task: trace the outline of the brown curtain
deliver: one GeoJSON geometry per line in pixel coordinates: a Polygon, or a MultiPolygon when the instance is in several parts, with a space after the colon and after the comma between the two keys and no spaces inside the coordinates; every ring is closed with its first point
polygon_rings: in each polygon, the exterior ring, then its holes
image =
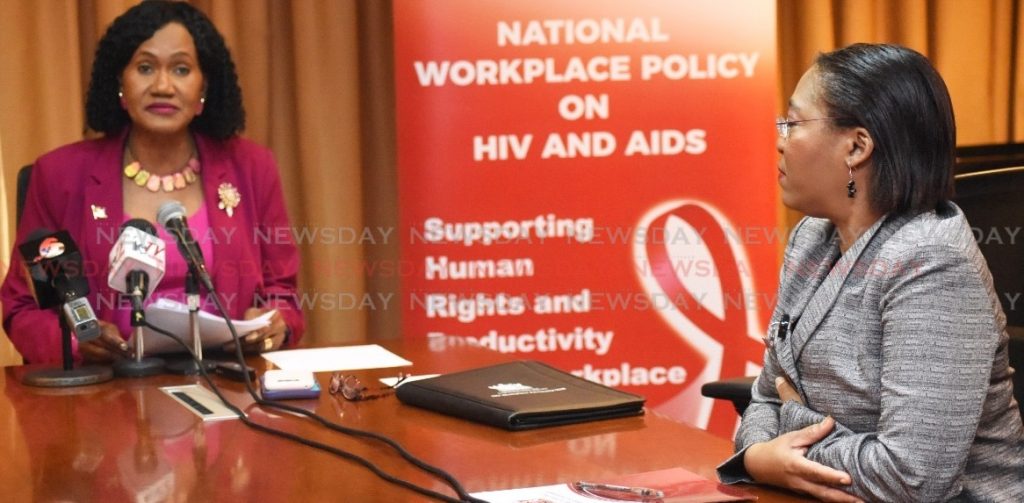
{"type": "MultiPolygon", "coordinates": [[[[9,340],[5,337],[0,337],[0,366],[16,363],[20,363],[20,357],[9,340]]],[[[12,234],[8,228],[6,218],[0,218],[0,249],[7,250],[11,249],[11,240],[9,236],[12,234]]],[[[0,209],[7,207],[6,200],[5,180],[0,176],[0,209]]],[[[5,258],[0,258],[0,277],[6,274],[8,262],[5,258]]],[[[2,137],[0,137],[0,173],[4,172],[3,165],[2,150],[2,137]]]]}
{"type": "Polygon", "coordinates": [[[856,42],[883,42],[903,44],[929,57],[945,79],[950,90],[958,123],[958,145],[1024,141],[1024,110],[1016,96],[1022,87],[1017,76],[1022,67],[1018,29],[1021,24],[1019,0],[835,0],[779,0],[778,6],[779,52],[781,86],[780,107],[818,52],[827,51],[856,42]]]}
{"type": "MultiPolygon", "coordinates": [[[[301,247],[305,266],[299,283],[313,306],[308,312],[308,344],[333,344],[399,336],[398,270],[397,197],[394,145],[394,114],[390,0],[194,0],[194,4],[207,12],[226,38],[239,70],[248,117],[246,136],[273,149],[279,162],[293,225],[320,232],[319,238],[301,247]]],[[[1020,90],[1021,46],[1017,28],[1023,24],[1018,0],[778,0],[780,86],[779,111],[815,54],[857,41],[901,43],[931,57],[951,89],[958,122],[960,144],[1024,141],[1024,109],[1017,98],[1020,90]]],[[[14,188],[17,168],[33,161],[39,154],[82,137],[84,92],[96,43],[111,20],[133,4],[131,0],[9,0],[0,2],[0,57],[5,63],[0,75],[0,137],[3,141],[2,174],[7,187],[14,188]]],[[[5,238],[13,231],[13,193],[0,206],[0,218],[12,225],[5,238]]],[[[780,210],[780,223],[792,223],[798,215],[780,210]]]]}

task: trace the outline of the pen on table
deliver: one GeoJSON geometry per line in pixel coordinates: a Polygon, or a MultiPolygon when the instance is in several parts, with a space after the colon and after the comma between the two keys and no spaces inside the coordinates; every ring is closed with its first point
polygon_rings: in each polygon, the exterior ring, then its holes
{"type": "Polygon", "coordinates": [[[580,481],[575,483],[577,489],[585,491],[591,491],[595,490],[600,491],[615,492],[632,494],[638,496],[653,498],[660,498],[664,497],[664,492],[656,489],[642,487],[626,486],[620,485],[580,481]]]}

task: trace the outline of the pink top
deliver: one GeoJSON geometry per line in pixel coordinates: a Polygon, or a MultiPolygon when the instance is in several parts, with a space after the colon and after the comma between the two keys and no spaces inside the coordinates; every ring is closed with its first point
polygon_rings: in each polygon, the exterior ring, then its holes
{"type": "MultiPolygon", "coordinates": [[[[150,294],[145,303],[147,306],[159,298],[167,298],[182,303],[186,303],[184,288],[188,267],[173,238],[161,225],[155,225],[159,236],[166,244],[165,273],[160,282],[150,294]]],[[[206,204],[205,203],[192,215],[186,218],[194,239],[199,243],[204,260],[208,267],[213,263],[213,242],[216,238],[211,232],[206,204]]],[[[116,326],[127,341],[133,331],[130,322],[130,303],[124,298],[114,318],[116,326]]],[[[216,306],[211,302],[206,302],[206,292],[200,287],[200,310],[216,313],[216,306]]],[[[122,224],[133,218],[125,213],[122,219],[122,224]]]]}

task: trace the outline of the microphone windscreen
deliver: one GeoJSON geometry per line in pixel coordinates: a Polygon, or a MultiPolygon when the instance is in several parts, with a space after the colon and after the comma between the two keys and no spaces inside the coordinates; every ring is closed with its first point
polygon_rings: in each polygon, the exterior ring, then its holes
{"type": "MultiPolygon", "coordinates": [[[[25,240],[17,246],[32,283],[31,287],[38,305],[44,309],[62,304],[65,299],[60,287],[71,277],[82,275],[82,259],[75,242],[66,230],[54,231],[43,228],[38,228],[29,233],[25,240]]],[[[86,283],[84,292],[88,294],[86,283]]]]}
{"type": "Polygon", "coordinates": [[[201,282],[208,290],[213,291],[214,289],[204,263],[202,250],[191,234],[187,224],[185,208],[180,202],[172,200],[164,203],[158,208],[157,219],[160,225],[166,229],[172,236],[179,250],[192,270],[197,273],[201,282]]]}
{"type": "Polygon", "coordinates": [[[40,228],[32,231],[24,241],[18,245],[18,249],[22,256],[23,260],[29,263],[34,263],[49,259],[57,259],[64,260],[78,256],[78,247],[67,230],[53,231],[44,228],[40,228]]]}
{"type": "Polygon", "coordinates": [[[131,293],[134,285],[128,285],[129,274],[135,271],[145,273],[148,283],[147,290],[155,287],[160,281],[164,274],[166,266],[165,259],[165,245],[162,239],[156,235],[156,228],[149,222],[143,219],[131,219],[123,225],[121,234],[118,240],[110,250],[109,257],[108,285],[113,289],[122,293],[131,293]]]}
{"type": "Polygon", "coordinates": [[[25,242],[32,241],[40,240],[44,237],[54,233],[54,231],[48,228],[41,227],[33,230],[25,237],[25,242]]]}
{"type": "Polygon", "coordinates": [[[185,208],[179,201],[172,200],[164,203],[160,206],[157,212],[157,221],[161,226],[166,228],[169,221],[180,218],[181,219],[185,219],[186,215],[185,208]]]}
{"type": "Polygon", "coordinates": [[[158,236],[156,228],[152,223],[145,219],[139,218],[133,218],[122,224],[121,229],[122,233],[126,227],[133,227],[154,236],[158,236]]]}

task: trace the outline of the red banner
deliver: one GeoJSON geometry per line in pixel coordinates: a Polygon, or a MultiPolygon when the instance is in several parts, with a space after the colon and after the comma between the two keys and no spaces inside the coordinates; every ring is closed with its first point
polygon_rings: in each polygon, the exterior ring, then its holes
{"type": "Polygon", "coordinates": [[[473,0],[398,1],[394,3],[402,257],[413,269],[403,283],[404,335],[457,343],[476,342],[519,358],[540,359],[595,381],[647,396],[650,407],[724,436],[732,435],[737,420],[729,404],[700,398],[703,382],[755,372],[761,360],[763,327],[774,303],[779,251],[785,238],[778,226],[773,117],[776,86],[775,3],[767,0],[664,1],[524,0],[497,2],[473,0]]]}

